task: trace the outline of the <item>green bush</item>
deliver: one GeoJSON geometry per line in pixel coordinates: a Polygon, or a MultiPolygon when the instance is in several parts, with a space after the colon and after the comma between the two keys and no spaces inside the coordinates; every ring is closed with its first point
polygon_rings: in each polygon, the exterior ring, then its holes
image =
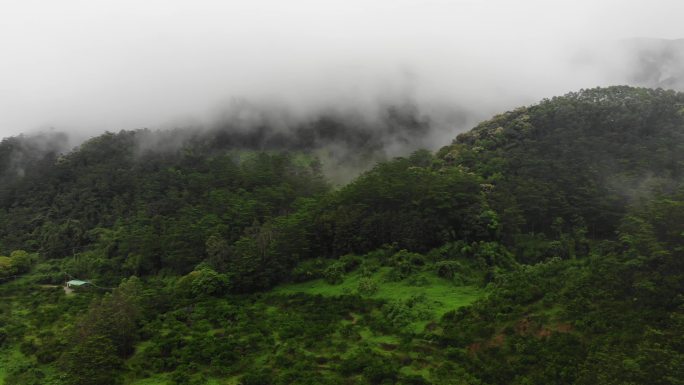
{"type": "Polygon", "coordinates": [[[401,250],[393,255],[389,260],[388,263],[392,268],[387,277],[389,281],[399,281],[406,278],[415,272],[418,271],[419,267],[425,265],[425,257],[419,254],[410,252],[406,250],[401,250]]]}
{"type": "Polygon", "coordinates": [[[342,262],[336,261],[331,264],[324,270],[323,274],[325,281],[331,284],[337,284],[342,283],[345,271],[345,267],[342,262]]]}
{"type": "Polygon", "coordinates": [[[0,256],[0,278],[8,277],[13,275],[16,274],[16,268],[13,266],[12,261],[9,257],[4,256],[0,256]]]}
{"type": "Polygon", "coordinates": [[[359,293],[364,296],[371,296],[377,292],[379,288],[377,283],[371,278],[364,277],[360,279],[357,289],[359,293]]]}
{"type": "Polygon", "coordinates": [[[33,263],[35,262],[36,258],[35,256],[23,250],[15,250],[10,254],[10,258],[12,262],[13,267],[16,269],[17,273],[21,274],[29,271],[33,263]]]}
{"type": "Polygon", "coordinates": [[[302,282],[324,277],[323,276],[323,273],[326,267],[326,260],[319,258],[314,259],[310,259],[302,261],[294,268],[292,270],[290,275],[293,282],[302,282]]]}
{"type": "Polygon", "coordinates": [[[339,261],[344,264],[344,268],[345,272],[349,272],[355,270],[362,263],[362,259],[358,256],[353,254],[348,254],[341,257],[340,257],[339,261]]]}
{"type": "Polygon", "coordinates": [[[380,268],[380,262],[376,259],[367,259],[362,262],[359,268],[359,273],[364,277],[369,277],[375,274],[380,268]]]}
{"type": "Polygon", "coordinates": [[[444,261],[436,262],[435,266],[438,277],[439,276],[446,279],[453,279],[456,275],[461,269],[460,263],[456,261],[448,260],[444,261]]]}
{"type": "Polygon", "coordinates": [[[382,313],[384,317],[390,325],[397,329],[401,329],[406,327],[411,323],[420,320],[428,320],[432,315],[430,308],[424,295],[417,296],[413,296],[405,300],[397,300],[391,301],[381,307],[382,313]]]}

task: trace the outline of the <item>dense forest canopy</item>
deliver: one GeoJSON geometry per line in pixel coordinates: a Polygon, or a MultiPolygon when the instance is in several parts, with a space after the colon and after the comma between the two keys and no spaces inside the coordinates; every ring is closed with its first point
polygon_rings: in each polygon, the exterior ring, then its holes
{"type": "MultiPolygon", "coordinates": [[[[433,154],[427,149],[377,164],[346,185],[336,187],[325,177],[316,142],[341,139],[372,153],[374,140],[327,119],[313,122],[291,138],[279,138],[269,126],[253,134],[217,130],[191,136],[173,146],[150,146],[170,140],[170,133],[143,130],[108,133],[89,140],[70,152],[60,152],[61,135],[7,138],[0,145],[0,255],[0,354],[0,384],[327,384],[682,384],[684,371],[684,93],[622,86],[582,90],[498,115],[482,123],[433,154]],[[62,284],[73,277],[88,280],[90,288],[65,293],[62,284]]],[[[398,127],[416,136],[430,123],[394,110],[382,129],[398,127]]]]}

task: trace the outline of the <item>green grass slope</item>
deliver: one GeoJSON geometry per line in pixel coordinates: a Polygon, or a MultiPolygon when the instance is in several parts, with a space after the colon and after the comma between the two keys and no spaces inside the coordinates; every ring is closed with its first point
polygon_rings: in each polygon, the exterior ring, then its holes
{"type": "MultiPolygon", "coordinates": [[[[434,274],[426,272],[417,273],[409,279],[396,282],[384,281],[384,277],[390,272],[390,268],[383,267],[369,278],[379,283],[377,291],[367,298],[389,301],[404,301],[414,297],[424,297],[434,318],[438,318],[448,311],[469,305],[484,295],[484,289],[475,286],[459,285],[450,280],[438,277],[434,274]]],[[[305,282],[281,285],[272,290],[272,294],[287,294],[302,293],[312,295],[321,295],[331,297],[343,295],[357,294],[360,281],[364,278],[360,272],[356,271],[349,275],[340,284],[331,284],[322,279],[317,279],[305,282]]]]}

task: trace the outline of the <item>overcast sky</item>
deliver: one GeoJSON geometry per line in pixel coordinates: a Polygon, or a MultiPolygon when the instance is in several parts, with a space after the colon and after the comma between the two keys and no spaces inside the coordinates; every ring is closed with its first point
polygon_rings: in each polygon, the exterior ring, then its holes
{"type": "Polygon", "coordinates": [[[378,0],[307,1],[285,0],[204,1],[200,0],[83,0],[0,0],[0,137],[52,127],[91,134],[109,130],[159,127],[170,122],[204,120],[235,98],[283,103],[301,113],[332,105],[362,109],[393,98],[409,98],[428,110],[432,106],[465,106],[480,111],[495,111],[578,89],[621,81],[613,67],[620,58],[604,58],[610,65],[587,65],[581,54],[619,39],[633,37],[684,38],[684,1],[646,0],[476,0],[448,1],[378,0]]]}

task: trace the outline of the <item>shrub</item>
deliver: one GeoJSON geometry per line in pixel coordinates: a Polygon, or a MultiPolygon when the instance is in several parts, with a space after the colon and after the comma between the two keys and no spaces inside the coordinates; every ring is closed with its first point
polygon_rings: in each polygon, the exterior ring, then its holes
{"type": "Polygon", "coordinates": [[[323,274],[325,281],[331,284],[337,284],[342,283],[345,270],[344,263],[337,261],[331,264],[324,270],[323,274]]]}
{"type": "Polygon", "coordinates": [[[291,272],[291,277],[292,281],[297,282],[302,282],[319,278],[322,278],[326,265],[326,261],[320,258],[311,259],[300,262],[291,272]]]}
{"type": "Polygon", "coordinates": [[[425,264],[425,258],[420,254],[408,252],[407,250],[401,250],[393,255],[390,259],[388,264],[393,267],[387,278],[392,281],[399,281],[404,279],[419,269],[417,268],[425,264]]]}
{"type": "Polygon", "coordinates": [[[380,267],[380,262],[376,259],[371,259],[367,260],[364,260],[360,267],[360,272],[361,276],[365,277],[369,277],[371,276],[378,271],[380,267]]]}
{"type": "Polygon", "coordinates": [[[16,270],[12,263],[12,260],[8,257],[4,256],[0,256],[0,278],[5,277],[7,277],[15,274],[16,270]]]}
{"type": "Polygon", "coordinates": [[[453,279],[457,273],[461,268],[460,264],[456,261],[447,260],[445,261],[440,261],[435,264],[437,275],[443,278],[448,279],[453,279]]]}
{"type": "Polygon", "coordinates": [[[373,279],[369,278],[362,278],[359,282],[357,289],[360,295],[367,296],[371,296],[377,292],[379,288],[377,283],[373,279]]]}
{"type": "Polygon", "coordinates": [[[433,261],[450,260],[466,258],[471,254],[471,248],[469,244],[462,240],[458,240],[458,241],[447,243],[440,247],[433,249],[428,253],[428,257],[433,261]]]}
{"type": "Polygon", "coordinates": [[[397,249],[396,244],[392,245],[385,245],[373,251],[367,253],[361,258],[365,261],[370,260],[375,260],[380,261],[384,264],[396,253],[397,249]]]}
{"type": "Polygon", "coordinates": [[[29,271],[31,266],[35,260],[34,256],[23,250],[16,250],[11,253],[10,257],[12,265],[17,272],[21,274],[29,271]]]}
{"type": "Polygon", "coordinates": [[[410,276],[407,280],[407,284],[414,286],[422,287],[431,285],[430,284],[430,282],[425,276],[417,274],[415,274],[410,276]]]}
{"type": "Polygon", "coordinates": [[[382,306],[382,312],[386,320],[394,327],[400,329],[406,327],[412,322],[420,320],[428,320],[432,316],[430,308],[424,295],[413,296],[405,300],[393,300],[382,306]]]}
{"type": "Polygon", "coordinates": [[[359,256],[351,254],[349,254],[342,256],[339,260],[344,266],[344,268],[345,272],[349,272],[354,270],[355,269],[362,263],[362,259],[359,256]]]}

